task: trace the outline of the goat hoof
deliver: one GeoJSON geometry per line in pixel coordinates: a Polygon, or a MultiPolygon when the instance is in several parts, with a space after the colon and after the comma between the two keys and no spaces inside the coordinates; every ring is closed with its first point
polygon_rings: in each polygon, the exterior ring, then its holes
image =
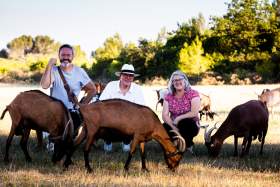
{"type": "Polygon", "coordinates": [[[129,168],[128,167],[124,167],[124,171],[127,172],[129,171],[129,168]]]}
{"type": "Polygon", "coordinates": [[[74,163],[70,158],[69,165],[74,165],[74,163]]]}
{"type": "Polygon", "coordinates": [[[63,173],[64,172],[68,170],[68,167],[64,167],[63,169],[63,173]]]}
{"type": "Polygon", "coordinates": [[[87,168],[87,173],[92,173],[93,170],[91,168],[87,168]]]}
{"type": "Polygon", "coordinates": [[[5,157],[4,159],[4,163],[7,164],[9,163],[9,159],[5,157]]]}
{"type": "Polygon", "coordinates": [[[65,166],[63,167],[68,167],[70,165],[74,164],[72,160],[70,159],[71,160],[66,160],[63,165],[65,166]]]}
{"type": "Polygon", "coordinates": [[[150,171],[146,168],[142,168],[142,172],[149,173],[150,171]]]}

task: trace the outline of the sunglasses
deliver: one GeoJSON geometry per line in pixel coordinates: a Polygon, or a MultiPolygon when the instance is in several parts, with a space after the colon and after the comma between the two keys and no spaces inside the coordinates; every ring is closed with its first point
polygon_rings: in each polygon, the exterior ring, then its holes
{"type": "Polygon", "coordinates": [[[120,74],[127,77],[134,77],[134,74],[130,74],[122,73],[120,74]]]}

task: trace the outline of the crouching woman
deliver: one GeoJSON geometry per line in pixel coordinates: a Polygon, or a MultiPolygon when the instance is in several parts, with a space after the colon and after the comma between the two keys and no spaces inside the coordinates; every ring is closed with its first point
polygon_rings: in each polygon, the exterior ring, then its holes
{"type": "Polygon", "coordinates": [[[169,80],[168,87],[169,93],[165,96],[163,106],[162,117],[164,121],[164,126],[168,133],[171,138],[176,135],[169,130],[175,130],[179,132],[185,140],[187,149],[192,153],[193,153],[192,149],[193,145],[193,138],[198,134],[199,130],[199,117],[198,117],[200,105],[200,100],[199,93],[191,88],[190,84],[185,74],[178,70],[173,72],[169,80]]]}

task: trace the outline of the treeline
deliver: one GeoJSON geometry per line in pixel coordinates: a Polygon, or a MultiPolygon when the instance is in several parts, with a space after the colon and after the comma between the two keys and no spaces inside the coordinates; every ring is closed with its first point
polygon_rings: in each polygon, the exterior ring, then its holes
{"type": "MultiPolygon", "coordinates": [[[[103,45],[91,53],[92,59],[87,60],[83,51],[81,51],[80,46],[75,46],[77,58],[75,62],[84,67],[94,79],[105,81],[115,79],[114,72],[119,70],[123,63],[131,63],[141,75],[139,80],[143,82],[148,80],[152,80],[159,77],[164,79],[168,78],[174,70],[180,69],[184,72],[194,81],[207,84],[219,84],[226,83],[235,84],[268,83],[278,82],[280,75],[280,7],[279,0],[272,2],[265,0],[233,0],[228,4],[227,12],[221,17],[211,17],[210,23],[210,27],[206,28],[204,16],[201,14],[184,23],[178,24],[178,28],[173,31],[167,31],[163,28],[159,33],[156,40],[148,40],[144,38],[139,39],[138,44],[132,43],[123,43],[120,34],[115,34],[114,36],[107,38],[103,45]]],[[[2,58],[13,59],[28,59],[27,57],[31,55],[41,55],[46,56],[57,52],[59,44],[47,36],[36,36],[35,38],[23,35],[13,40],[7,44],[7,50],[1,50],[0,55],[2,58]]],[[[47,62],[47,57],[43,60],[29,63],[29,67],[33,66],[32,71],[42,70],[47,62]]],[[[3,70],[0,63],[0,75],[3,70]]]]}

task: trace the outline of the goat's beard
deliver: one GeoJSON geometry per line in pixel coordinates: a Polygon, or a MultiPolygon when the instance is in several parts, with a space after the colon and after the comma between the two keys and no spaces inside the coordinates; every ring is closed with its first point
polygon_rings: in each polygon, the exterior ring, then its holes
{"type": "Polygon", "coordinates": [[[61,66],[65,68],[69,66],[71,62],[70,60],[66,59],[62,59],[61,61],[60,59],[61,66]]]}

